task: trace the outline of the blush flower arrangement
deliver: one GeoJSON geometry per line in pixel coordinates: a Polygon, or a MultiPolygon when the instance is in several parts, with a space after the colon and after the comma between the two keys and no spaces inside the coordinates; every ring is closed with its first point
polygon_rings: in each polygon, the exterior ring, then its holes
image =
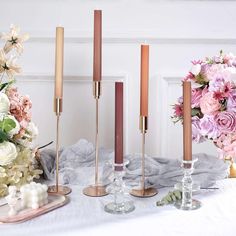
{"type": "MultiPolygon", "coordinates": [[[[236,57],[231,53],[225,54],[220,50],[220,54],[211,58],[209,56],[204,60],[192,61],[192,66],[188,74],[183,80],[186,81],[191,81],[193,85],[192,92],[192,139],[198,143],[208,140],[212,140],[219,150],[221,157],[229,156],[232,158],[236,158],[236,57]]],[[[174,111],[172,118],[174,123],[183,121],[183,99],[181,96],[173,107],[174,111]]]]}
{"type": "Polygon", "coordinates": [[[31,182],[34,178],[38,178],[42,171],[37,167],[37,163],[35,159],[35,151],[32,147],[32,142],[38,134],[38,129],[32,121],[32,117],[31,113],[32,103],[29,96],[20,94],[15,86],[15,76],[21,72],[21,67],[17,64],[17,60],[23,52],[23,42],[27,40],[29,36],[26,34],[19,34],[21,30],[17,27],[12,25],[9,33],[4,33],[0,35],[1,39],[4,40],[4,46],[0,50],[0,197],[5,196],[8,192],[8,187],[12,185],[19,187],[27,182],[31,182]]]}

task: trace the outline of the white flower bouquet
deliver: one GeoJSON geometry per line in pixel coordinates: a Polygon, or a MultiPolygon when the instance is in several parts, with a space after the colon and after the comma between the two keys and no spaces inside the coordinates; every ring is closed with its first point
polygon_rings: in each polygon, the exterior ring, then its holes
{"type": "Polygon", "coordinates": [[[39,178],[39,175],[43,172],[39,169],[37,169],[37,163],[35,159],[35,151],[32,147],[32,142],[38,134],[38,129],[32,121],[31,111],[32,103],[27,95],[21,95],[14,85],[15,81],[14,77],[21,72],[21,67],[15,63],[23,51],[23,42],[28,39],[28,35],[26,34],[19,35],[20,29],[11,25],[10,32],[1,34],[1,39],[5,41],[4,47],[0,49],[0,197],[5,196],[8,192],[8,187],[12,185],[19,187],[24,184],[30,182],[35,178],[39,178]]]}

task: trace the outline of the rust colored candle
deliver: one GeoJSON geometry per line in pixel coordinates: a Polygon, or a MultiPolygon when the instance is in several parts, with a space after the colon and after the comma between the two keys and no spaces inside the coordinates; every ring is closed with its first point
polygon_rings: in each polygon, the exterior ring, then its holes
{"type": "Polygon", "coordinates": [[[55,99],[58,98],[62,98],[63,94],[63,63],[64,45],[64,28],[62,27],[57,27],[56,30],[56,45],[55,64],[55,99]]]}
{"type": "MultiPolygon", "coordinates": [[[[123,83],[121,82],[116,82],[115,85],[115,164],[123,164],[123,83]]],[[[123,167],[116,166],[115,169],[115,170],[119,171],[123,170],[123,167]]]]}
{"type": "Polygon", "coordinates": [[[183,84],[183,146],[184,152],[183,159],[186,161],[191,161],[192,159],[192,130],[191,111],[191,82],[187,81],[184,81],[183,84]]]}
{"type": "Polygon", "coordinates": [[[140,116],[144,116],[147,117],[148,115],[148,89],[149,71],[149,45],[141,45],[141,72],[140,91],[140,116]]]}
{"type": "Polygon", "coordinates": [[[94,52],[93,59],[94,57],[93,66],[93,81],[101,81],[102,68],[101,64],[102,56],[102,11],[100,10],[95,10],[94,13],[94,52]]]}

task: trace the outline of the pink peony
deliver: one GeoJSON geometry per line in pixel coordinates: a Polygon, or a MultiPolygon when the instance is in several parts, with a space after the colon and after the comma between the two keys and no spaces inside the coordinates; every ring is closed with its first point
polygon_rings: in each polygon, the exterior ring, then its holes
{"type": "Polygon", "coordinates": [[[227,111],[232,111],[236,112],[236,90],[233,90],[229,95],[227,103],[227,111]]]}
{"type": "Polygon", "coordinates": [[[220,134],[218,127],[216,125],[214,118],[214,116],[204,115],[204,116],[200,121],[199,125],[201,134],[209,139],[213,139],[213,140],[217,139],[220,134]]]}
{"type": "Polygon", "coordinates": [[[194,89],[192,89],[192,108],[199,107],[200,105],[200,100],[202,96],[202,89],[196,88],[194,89]]]}
{"type": "Polygon", "coordinates": [[[220,149],[220,153],[222,154],[222,157],[229,156],[235,158],[236,156],[236,134],[231,134],[225,135],[227,134],[223,134],[217,139],[216,144],[220,149]]]}
{"type": "Polygon", "coordinates": [[[217,101],[214,97],[214,93],[212,92],[207,92],[200,100],[200,105],[201,111],[203,114],[212,115],[217,114],[219,111],[221,107],[221,105],[218,100],[217,101]]]}
{"type": "Polygon", "coordinates": [[[204,141],[205,141],[205,140],[201,133],[199,132],[201,131],[200,126],[200,119],[196,116],[194,117],[192,117],[192,140],[198,143],[200,143],[204,141]]]}
{"type": "Polygon", "coordinates": [[[224,112],[218,113],[215,117],[215,121],[219,130],[223,133],[229,133],[236,132],[236,114],[235,112],[231,112],[225,111],[224,112]]]}

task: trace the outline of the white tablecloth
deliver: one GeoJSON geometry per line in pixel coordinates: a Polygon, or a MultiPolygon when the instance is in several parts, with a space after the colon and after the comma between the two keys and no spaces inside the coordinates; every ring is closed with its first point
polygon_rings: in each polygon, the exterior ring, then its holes
{"type": "Polygon", "coordinates": [[[83,186],[72,186],[73,190],[70,196],[71,201],[68,205],[21,224],[4,225],[0,225],[0,236],[24,236],[28,235],[41,236],[59,236],[63,235],[76,236],[87,236],[100,235],[107,236],[126,235],[145,236],[149,235],[168,236],[188,236],[197,236],[201,235],[206,236],[235,236],[234,227],[236,211],[236,179],[226,179],[216,183],[220,190],[201,190],[201,193],[194,196],[197,199],[201,200],[202,204],[202,208],[194,211],[184,211],[178,210],[173,206],[156,207],[155,202],[168,192],[167,188],[159,190],[159,194],[152,198],[142,199],[131,197],[135,202],[136,208],[134,212],[124,215],[114,215],[104,212],[103,208],[105,204],[111,201],[112,196],[108,196],[100,198],[85,197],[82,193],[83,186]]]}

